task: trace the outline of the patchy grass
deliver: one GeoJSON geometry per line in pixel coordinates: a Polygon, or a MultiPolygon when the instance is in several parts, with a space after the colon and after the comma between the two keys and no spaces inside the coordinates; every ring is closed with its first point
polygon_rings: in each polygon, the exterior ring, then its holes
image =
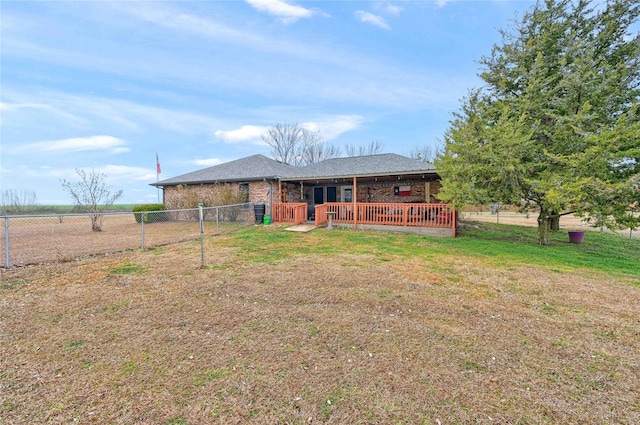
{"type": "Polygon", "coordinates": [[[70,350],[78,348],[83,346],[84,345],[86,341],[82,340],[71,340],[65,342],[64,345],[65,350],[70,350]]]}
{"type": "Polygon", "coordinates": [[[298,424],[321,423],[397,424],[534,423],[539,424],[640,423],[638,376],[640,289],[629,283],[638,283],[638,246],[613,236],[589,233],[583,245],[572,245],[556,234],[551,247],[535,247],[528,232],[499,226],[464,230],[457,240],[339,230],[296,234],[271,225],[206,239],[207,267],[200,268],[199,244],[188,242],[164,246],[162,252],[143,250],[72,262],[2,270],[0,298],[0,423],[131,423],[194,424],[201,423],[298,424]]]}
{"type": "Polygon", "coordinates": [[[115,275],[138,274],[142,273],[144,270],[144,268],[140,266],[135,264],[126,263],[122,265],[114,268],[110,270],[110,274],[115,275]]]}
{"type": "Polygon", "coordinates": [[[5,290],[13,290],[17,289],[26,283],[26,281],[22,280],[9,280],[7,281],[0,281],[0,291],[5,290]]]}

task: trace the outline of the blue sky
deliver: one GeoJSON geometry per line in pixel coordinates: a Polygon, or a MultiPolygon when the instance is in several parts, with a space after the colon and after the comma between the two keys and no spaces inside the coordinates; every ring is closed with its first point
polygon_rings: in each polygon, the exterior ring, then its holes
{"type": "Polygon", "coordinates": [[[321,133],[326,142],[340,147],[365,145],[379,140],[388,152],[407,154],[417,146],[434,146],[441,140],[453,112],[469,89],[480,85],[478,60],[500,41],[498,30],[506,27],[534,3],[529,1],[329,1],[239,0],[235,1],[118,1],[1,1],[0,6],[1,27],[0,88],[0,190],[35,190],[39,204],[70,204],[70,199],[60,186],[60,179],[76,180],[75,168],[104,172],[111,188],[125,190],[121,203],[155,203],[158,192],[148,184],[156,181],[156,152],[161,162],[161,180],[256,153],[270,155],[259,134],[277,123],[297,123],[321,133]]]}

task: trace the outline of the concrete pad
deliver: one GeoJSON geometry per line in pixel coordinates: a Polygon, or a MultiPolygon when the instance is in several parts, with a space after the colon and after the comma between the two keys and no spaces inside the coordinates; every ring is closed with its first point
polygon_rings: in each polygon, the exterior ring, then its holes
{"type": "Polygon", "coordinates": [[[313,224],[299,224],[301,225],[297,225],[290,227],[286,228],[285,230],[297,232],[309,232],[313,230],[317,227],[313,224]]]}

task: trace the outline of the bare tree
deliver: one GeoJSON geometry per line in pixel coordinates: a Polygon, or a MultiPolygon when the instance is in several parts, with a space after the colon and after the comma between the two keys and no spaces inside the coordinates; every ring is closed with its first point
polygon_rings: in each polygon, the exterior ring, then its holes
{"type": "Polygon", "coordinates": [[[379,140],[373,140],[367,146],[362,146],[347,145],[346,150],[347,156],[352,157],[358,156],[373,155],[380,154],[384,150],[385,146],[379,140]]]}
{"type": "Polygon", "coordinates": [[[341,149],[333,145],[328,145],[322,142],[307,146],[303,154],[303,163],[307,165],[319,162],[327,159],[336,158],[341,156],[341,149]]]}
{"type": "Polygon", "coordinates": [[[408,152],[407,156],[411,158],[415,159],[429,163],[433,163],[433,162],[442,149],[442,145],[439,143],[434,146],[425,144],[421,146],[420,145],[416,145],[408,152]]]}
{"type": "Polygon", "coordinates": [[[89,173],[81,169],[75,169],[81,180],[77,182],[70,182],[64,179],[61,180],[62,187],[71,197],[75,206],[79,211],[91,214],[92,231],[97,232],[102,231],[103,212],[122,196],[123,191],[119,190],[112,193],[105,181],[106,175],[93,169],[89,173]]]}
{"type": "Polygon", "coordinates": [[[36,206],[37,204],[37,197],[35,191],[27,189],[6,189],[0,193],[0,206],[4,208],[8,212],[19,212],[27,210],[36,206]]]}
{"type": "Polygon", "coordinates": [[[318,131],[312,131],[300,126],[298,123],[284,124],[278,124],[273,127],[269,128],[265,134],[261,135],[262,140],[270,146],[272,155],[277,160],[295,166],[304,165],[310,149],[314,148],[322,144],[322,137],[318,131]]]}

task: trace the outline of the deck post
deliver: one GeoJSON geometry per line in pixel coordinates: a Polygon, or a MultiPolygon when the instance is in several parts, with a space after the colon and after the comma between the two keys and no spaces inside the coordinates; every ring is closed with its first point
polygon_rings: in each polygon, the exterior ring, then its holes
{"type": "Polygon", "coordinates": [[[357,205],[357,179],[355,175],[353,178],[353,199],[354,219],[353,217],[354,223],[354,230],[357,230],[357,218],[358,214],[357,205]]]}

